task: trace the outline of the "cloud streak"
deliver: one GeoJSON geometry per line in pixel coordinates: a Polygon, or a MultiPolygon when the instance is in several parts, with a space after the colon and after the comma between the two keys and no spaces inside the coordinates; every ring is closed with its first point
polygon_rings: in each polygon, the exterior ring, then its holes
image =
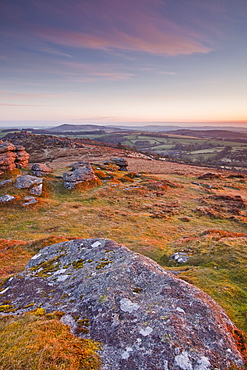
{"type": "Polygon", "coordinates": [[[66,46],[81,48],[87,48],[101,50],[106,50],[117,49],[140,52],[144,52],[161,55],[166,55],[173,56],[182,54],[205,53],[212,51],[212,49],[203,45],[196,41],[187,37],[172,35],[167,35],[154,29],[150,29],[147,36],[143,35],[129,35],[125,33],[116,31],[113,35],[106,35],[103,37],[100,35],[91,35],[79,32],[75,32],[59,30],[48,30],[46,29],[36,34],[38,36],[47,41],[66,46]]]}
{"type": "MultiPolygon", "coordinates": [[[[15,19],[16,23],[14,30],[17,35],[16,28],[19,24],[19,37],[23,36],[29,40],[33,38],[32,43],[39,41],[62,46],[77,48],[82,48],[107,51],[119,50],[173,56],[184,54],[189,55],[195,53],[207,53],[212,50],[205,41],[205,36],[200,34],[199,30],[177,22],[166,14],[165,2],[158,0],[137,0],[133,1],[127,0],[105,0],[77,1],[73,0],[69,2],[61,0],[58,8],[56,0],[38,2],[31,0],[25,0],[25,4],[29,4],[29,18],[21,8],[20,16],[15,19]]],[[[51,53],[59,55],[71,56],[67,53],[50,48],[45,48],[51,53]]],[[[13,16],[6,5],[6,11],[13,23],[13,16]]]]}

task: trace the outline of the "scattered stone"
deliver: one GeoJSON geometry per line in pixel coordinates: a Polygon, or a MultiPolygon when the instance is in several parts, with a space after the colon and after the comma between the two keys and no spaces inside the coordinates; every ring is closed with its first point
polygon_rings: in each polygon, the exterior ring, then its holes
{"type": "Polygon", "coordinates": [[[73,170],[64,173],[63,175],[64,187],[69,189],[73,189],[76,185],[81,184],[79,183],[89,182],[93,180],[97,180],[97,178],[94,173],[92,166],[87,162],[78,162],[71,165],[72,169],[73,170]]]}
{"type": "Polygon", "coordinates": [[[40,163],[37,163],[33,164],[33,165],[31,169],[34,176],[36,176],[40,177],[45,176],[51,173],[52,171],[47,165],[40,163]]]}
{"type": "Polygon", "coordinates": [[[219,174],[211,173],[208,173],[204,174],[198,177],[198,179],[220,179],[223,177],[219,174]]]}
{"type": "Polygon", "coordinates": [[[26,206],[37,203],[37,199],[36,198],[31,196],[28,196],[24,198],[25,203],[23,203],[23,206],[26,206]]]}
{"type": "Polygon", "coordinates": [[[79,162],[72,163],[70,166],[72,171],[73,171],[80,168],[84,168],[86,163],[87,162],[81,161],[77,161],[79,162]]]}
{"type": "Polygon", "coordinates": [[[243,366],[244,361],[237,343],[234,338],[241,334],[219,306],[204,292],[169,273],[152,260],[129,250],[125,247],[106,239],[79,239],[60,243],[44,248],[30,260],[23,272],[5,281],[0,290],[0,305],[9,300],[14,312],[1,313],[17,315],[42,306],[48,313],[57,310],[64,311],[63,321],[70,326],[72,332],[81,337],[91,338],[102,343],[102,370],[137,370],[166,369],[208,370],[215,369],[223,370],[243,366]]]}
{"type": "Polygon", "coordinates": [[[170,257],[176,261],[176,262],[181,263],[185,263],[187,262],[189,257],[186,253],[182,252],[177,252],[170,257]]]}
{"type": "Polygon", "coordinates": [[[119,166],[119,171],[128,171],[127,167],[128,165],[128,163],[126,159],[124,158],[111,158],[111,161],[118,166],[119,166]]]}
{"type": "Polygon", "coordinates": [[[44,184],[40,184],[40,185],[35,186],[30,189],[30,193],[34,195],[42,195],[43,185],[44,184]]]}
{"type": "Polygon", "coordinates": [[[36,185],[38,185],[42,184],[43,180],[44,179],[33,176],[29,175],[24,175],[22,176],[18,176],[16,179],[16,187],[20,189],[23,188],[30,188],[36,185]]]}
{"type": "Polygon", "coordinates": [[[27,166],[29,158],[29,154],[26,152],[24,147],[22,146],[12,144],[11,142],[6,141],[4,142],[0,142],[0,170],[7,171],[11,171],[15,169],[16,168],[24,168],[27,166]]]}
{"type": "Polygon", "coordinates": [[[16,199],[16,197],[11,195],[5,194],[7,195],[0,196],[0,202],[5,203],[9,202],[16,199]]]}
{"type": "Polygon", "coordinates": [[[183,222],[189,222],[192,220],[190,218],[185,216],[186,217],[180,217],[179,220],[183,222]]]}
{"type": "Polygon", "coordinates": [[[4,180],[0,182],[0,187],[2,187],[9,184],[12,184],[12,180],[10,179],[6,179],[8,180],[4,180]]]}

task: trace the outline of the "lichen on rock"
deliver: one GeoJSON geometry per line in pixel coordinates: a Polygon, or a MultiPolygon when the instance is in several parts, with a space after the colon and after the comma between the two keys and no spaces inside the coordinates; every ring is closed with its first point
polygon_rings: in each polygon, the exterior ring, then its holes
{"type": "Polygon", "coordinates": [[[0,297],[0,305],[7,301],[11,301],[10,314],[19,314],[40,307],[44,308],[49,313],[56,309],[65,312],[64,318],[74,334],[86,338],[91,338],[102,343],[102,370],[129,370],[133,369],[148,370],[152,369],[185,370],[211,370],[215,368],[225,370],[233,366],[243,367],[244,360],[232,333],[238,330],[224,312],[209,296],[197,288],[175,277],[149,258],[132,252],[125,247],[107,239],[77,239],[56,244],[46,247],[30,260],[24,272],[9,279],[1,286],[0,297]],[[96,269],[102,261],[107,263],[102,264],[101,268],[96,269]]]}

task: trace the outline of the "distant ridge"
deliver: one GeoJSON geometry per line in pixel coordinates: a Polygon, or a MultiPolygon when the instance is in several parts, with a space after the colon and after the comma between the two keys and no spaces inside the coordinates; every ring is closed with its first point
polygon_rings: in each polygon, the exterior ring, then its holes
{"type": "Polygon", "coordinates": [[[84,124],[80,125],[74,124],[64,124],[46,129],[50,132],[55,132],[78,131],[84,131],[107,130],[109,133],[109,130],[116,131],[122,130],[127,131],[131,131],[133,130],[137,131],[160,132],[164,132],[175,133],[185,135],[183,132],[188,131],[191,136],[192,132],[189,131],[193,131],[193,134],[197,131],[199,136],[199,132],[208,131],[221,131],[222,134],[225,131],[230,132],[247,133],[247,128],[242,127],[224,126],[214,126],[216,127],[208,126],[194,126],[184,127],[177,125],[153,125],[137,126],[113,125],[104,125],[84,124]]]}
{"type": "Polygon", "coordinates": [[[48,129],[48,131],[53,132],[53,131],[57,132],[59,131],[63,132],[70,131],[79,131],[96,130],[100,130],[104,129],[104,126],[95,125],[91,124],[80,125],[72,124],[64,124],[54,127],[48,129]]]}

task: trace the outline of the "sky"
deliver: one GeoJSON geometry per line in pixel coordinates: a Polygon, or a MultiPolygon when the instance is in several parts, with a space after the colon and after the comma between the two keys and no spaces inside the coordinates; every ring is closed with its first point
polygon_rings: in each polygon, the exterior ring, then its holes
{"type": "Polygon", "coordinates": [[[230,122],[237,126],[247,127],[247,0],[62,0],[0,0],[0,122],[6,126],[18,121],[19,125],[29,122],[46,124],[61,123],[128,124],[199,123],[223,124],[230,122]]]}

